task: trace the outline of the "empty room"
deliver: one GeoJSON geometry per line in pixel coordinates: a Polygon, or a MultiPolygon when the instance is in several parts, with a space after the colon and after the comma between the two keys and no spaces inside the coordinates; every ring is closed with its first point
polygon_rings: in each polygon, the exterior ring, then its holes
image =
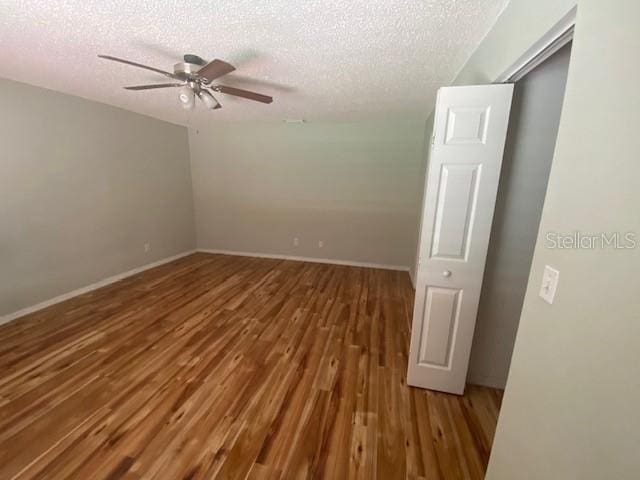
{"type": "Polygon", "coordinates": [[[640,183],[639,2],[579,0],[200,1],[4,0],[0,12],[0,479],[494,479],[637,479],[640,468],[640,302],[640,183]]]}

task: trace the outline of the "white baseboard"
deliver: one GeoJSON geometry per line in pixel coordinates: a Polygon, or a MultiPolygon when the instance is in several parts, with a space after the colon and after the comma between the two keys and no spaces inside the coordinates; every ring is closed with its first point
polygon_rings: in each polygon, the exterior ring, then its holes
{"type": "Polygon", "coordinates": [[[416,280],[413,269],[410,268],[408,269],[411,282],[412,285],[414,290],[416,289],[416,280]]]}
{"type": "Polygon", "coordinates": [[[57,296],[39,303],[35,305],[27,307],[0,317],[0,325],[10,322],[23,316],[37,311],[77,296],[97,289],[144,271],[197,252],[252,257],[278,259],[350,266],[402,271],[409,271],[409,267],[405,266],[339,260],[274,254],[268,254],[253,252],[245,252],[211,249],[199,249],[188,251],[150,263],[104,279],[94,283],[57,296]]]}
{"type": "Polygon", "coordinates": [[[278,254],[270,254],[254,252],[247,252],[213,249],[206,249],[198,248],[197,251],[205,253],[229,255],[249,257],[266,258],[299,261],[315,263],[329,264],[350,266],[371,268],[391,270],[402,271],[409,271],[409,266],[402,266],[364,262],[346,261],[342,260],[297,256],[278,254]]]}
{"type": "Polygon", "coordinates": [[[84,287],[65,293],[32,306],[27,307],[0,317],[0,325],[7,323],[25,315],[29,314],[74,297],[97,289],[152,268],[165,264],[196,252],[196,250],[191,250],[153,262],[104,279],[84,287]]]}

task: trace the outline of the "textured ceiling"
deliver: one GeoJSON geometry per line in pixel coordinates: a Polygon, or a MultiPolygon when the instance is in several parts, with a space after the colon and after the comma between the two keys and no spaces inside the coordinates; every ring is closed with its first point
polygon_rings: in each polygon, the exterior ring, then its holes
{"type": "Polygon", "coordinates": [[[507,0],[198,0],[187,2],[175,0],[136,1],[118,0],[4,0],[0,1],[0,76],[110,104],[182,125],[194,125],[223,121],[302,119],[339,119],[362,115],[426,110],[438,87],[451,81],[497,18],[507,0]],[[208,60],[218,57],[235,65],[238,71],[222,78],[220,82],[272,95],[275,103],[266,105],[218,94],[224,109],[210,112],[198,105],[195,111],[185,112],[178,104],[176,90],[126,91],[121,86],[167,81],[165,76],[96,58],[99,53],[121,57],[167,70],[186,53],[194,53],[208,60]]]}

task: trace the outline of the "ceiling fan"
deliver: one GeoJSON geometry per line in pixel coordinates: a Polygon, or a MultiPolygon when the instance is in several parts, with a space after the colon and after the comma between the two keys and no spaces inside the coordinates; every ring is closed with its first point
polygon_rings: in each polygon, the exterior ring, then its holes
{"type": "Polygon", "coordinates": [[[211,92],[216,92],[240,97],[268,104],[273,101],[272,97],[257,93],[225,85],[212,85],[213,81],[235,70],[233,66],[219,59],[215,59],[207,63],[200,56],[189,54],[183,56],[184,62],[176,63],[173,68],[173,73],[131,61],[107,55],[97,55],[101,58],[156,72],[174,80],[174,83],[166,83],[123,87],[128,90],[142,90],[164,88],[179,88],[178,98],[184,109],[192,110],[195,106],[197,96],[208,109],[220,109],[221,105],[211,92]]]}

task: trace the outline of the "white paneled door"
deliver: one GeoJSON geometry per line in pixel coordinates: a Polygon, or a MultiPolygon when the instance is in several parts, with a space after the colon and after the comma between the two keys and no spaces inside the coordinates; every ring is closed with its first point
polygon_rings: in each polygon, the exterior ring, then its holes
{"type": "Polygon", "coordinates": [[[420,238],[415,298],[407,380],[410,385],[459,394],[464,392],[465,383],[500,173],[513,89],[513,85],[497,85],[450,87],[441,88],[438,93],[435,112],[435,120],[428,167],[420,238]]]}

